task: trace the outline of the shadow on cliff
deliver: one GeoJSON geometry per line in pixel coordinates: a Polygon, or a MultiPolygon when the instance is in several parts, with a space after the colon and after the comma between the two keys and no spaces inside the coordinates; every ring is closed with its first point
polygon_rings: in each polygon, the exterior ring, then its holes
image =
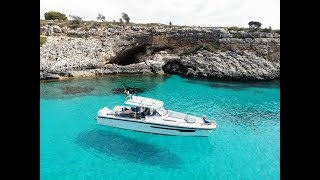
{"type": "Polygon", "coordinates": [[[116,156],[132,162],[144,164],[154,166],[159,166],[163,168],[178,168],[183,163],[181,159],[177,155],[172,153],[167,149],[165,149],[153,144],[142,142],[138,140],[128,137],[122,135],[114,132],[110,132],[101,130],[93,130],[80,133],[76,139],[75,142],[84,148],[91,148],[96,150],[106,155],[116,156]]]}

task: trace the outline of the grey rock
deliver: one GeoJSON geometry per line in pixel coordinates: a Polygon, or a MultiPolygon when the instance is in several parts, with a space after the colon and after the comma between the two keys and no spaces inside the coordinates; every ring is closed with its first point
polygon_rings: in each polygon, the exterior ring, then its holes
{"type": "Polygon", "coordinates": [[[56,25],[55,25],[51,28],[53,28],[53,32],[56,33],[62,33],[62,31],[60,27],[56,25]]]}
{"type": "Polygon", "coordinates": [[[176,63],[173,67],[180,73],[189,76],[219,77],[237,79],[271,79],[280,77],[280,34],[275,33],[253,32],[230,32],[224,28],[200,28],[196,27],[180,28],[168,28],[164,26],[148,27],[129,27],[115,26],[112,28],[92,28],[87,31],[80,29],[73,30],[66,27],[61,28],[57,26],[44,26],[40,28],[40,34],[44,35],[48,35],[46,44],[40,48],[40,79],[66,77],[73,77],[90,76],[120,73],[152,73],[161,74],[165,73],[163,69],[168,63],[176,63]],[[146,53],[141,53],[134,56],[139,60],[136,63],[123,66],[110,63],[113,58],[117,58],[124,49],[145,44],[147,49],[146,53]],[[202,50],[193,55],[179,55],[185,49],[200,43],[219,43],[220,46],[227,50],[226,52],[219,51],[213,52],[202,50]],[[176,49],[173,51],[161,50],[157,52],[152,52],[152,47],[159,47],[169,45],[176,49]],[[232,38],[234,33],[240,33],[241,38],[232,38]],[[51,36],[56,33],[62,33],[58,36],[51,36]]]}
{"type": "Polygon", "coordinates": [[[43,26],[41,27],[40,28],[40,35],[47,35],[48,31],[48,27],[47,26],[43,26]]]}
{"type": "Polygon", "coordinates": [[[47,36],[48,35],[50,36],[54,33],[53,28],[51,25],[48,30],[47,36]]]}
{"type": "Polygon", "coordinates": [[[55,74],[47,73],[40,72],[40,80],[44,80],[55,79],[59,79],[59,75],[55,74]]]}

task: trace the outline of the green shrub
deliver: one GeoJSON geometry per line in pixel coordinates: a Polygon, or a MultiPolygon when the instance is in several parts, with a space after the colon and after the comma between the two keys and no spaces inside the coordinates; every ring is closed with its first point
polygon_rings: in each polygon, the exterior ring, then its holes
{"type": "Polygon", "coordinates": [[[231,30],[234,31],[243,31],[244,29],[245,28],[241,28],[234,26],[233,27],[229,27],[228,30],[231,31],[231,30]]]}
{"type": "Polygon", "coordinates": [[[58,12],[52,11],[48,11],[50,12],[47,12],[44,14],[45,20],[56,20],[54,19],[63,20],[67,20],[67,18],[65,14],[58,12]]]}
{"type": "Polygon", "coordinates": [[[80,27],[81,25],[81,21],[79,20],[73,20],[69,22],[69,27],[72,29],[76,29],[80,27]]]}
{"type": "Polygon", "coordinates": [[[233,33],[233,38],[241,38],[241,34],[239,33],[235,33],[234,35],[233,33]]]}
{"type": "Polygon", "coordinates": [[[97,29],[97,28],[101,26],[102,25],[98,22],[93,22],[90,27],[90,29],[93,28],[97,29]]]}
{"type": "Polygon", "coordinates": [[[256,31],[260,28],[262,24],[260,22],[256,21],[250,21],[248,24],[251,31],[256,31]]]}
{"type": "Polygon", "coordinates": [[[206,50],[210,52],[217,52],[219,50],[224,52],[226,51],[225,49],[220,47],[219,45],[213,44],[200,44],[188,49],[185,49],[182,54],[183,55],[188,55],[195,54],[198,52],[196,51],[202,50],[206,50]]]}
{"type": "Polygon", "coordinates": [[[106,27],[109,28],[113,28],[114,26],[110,23],[106,23],[106,27]]]}
{"type": "Polygon", "coordinates": [[[47,42],[47,38],[42,36],[40,36],[40,46],[41,46],[47,42]]]}
{"type": "Polygon", "coordinates": [[[272,32],[280,34],[280,29],[278,30],[272,30],[272,32]]]}
{"type": "Polygon", "coordinates": [[[54,22],[48,22],[47,24],[51,26],[56,25],[56,23],[54,22]]]}
{"type": "Polygon", "coordinates": [[[272,32],[272,30],[268,28],[265,28],[260,30],[262,32],[264,32],[268,33],[272,32]]]}
{"type": "Polygon", "coordinates": [[[40,27],[47,25],[47,21],[45,20],[41,20],[40,18],[40,27]]]}
{"type": "Polygon", "coordinates": [[[69,28],[74,29],[80,28],[80,24],[73,24],[69,25],[69,28]]]}

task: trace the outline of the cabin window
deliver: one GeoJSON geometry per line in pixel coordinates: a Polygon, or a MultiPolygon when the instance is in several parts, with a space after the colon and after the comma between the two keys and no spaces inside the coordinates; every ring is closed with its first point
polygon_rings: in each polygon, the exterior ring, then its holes
{"type": "Polygon", "coordinates": [[[158,116],[162,116],[156,111],[155,110],[153,115],[158,116]]]}
{"type": "Polygon", "coordinates": [[[164,107],[160,107],[162,108],[157,109],[157,112],[162,116],[166,115],[168,113],[168,109],[167,111],[164,107]]]}

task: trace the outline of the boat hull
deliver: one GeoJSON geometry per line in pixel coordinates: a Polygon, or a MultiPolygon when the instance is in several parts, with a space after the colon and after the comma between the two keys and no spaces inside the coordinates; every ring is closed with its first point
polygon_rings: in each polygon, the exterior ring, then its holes
{"type": "Polygon", "coordinates": [[[210,135],[213,130],[190,128],[185,128],[173,126],[169,126],[151,123],[148,123],[144,121],[133,121],[120,119],[116,119],[104,117],[97,117],[96,119],[98,123],[98,124],[113,127],[119,128],[136,131],[143,132],[158,134],[164,135],[183,136],[199,136],[206,137],[210,135]]]}

